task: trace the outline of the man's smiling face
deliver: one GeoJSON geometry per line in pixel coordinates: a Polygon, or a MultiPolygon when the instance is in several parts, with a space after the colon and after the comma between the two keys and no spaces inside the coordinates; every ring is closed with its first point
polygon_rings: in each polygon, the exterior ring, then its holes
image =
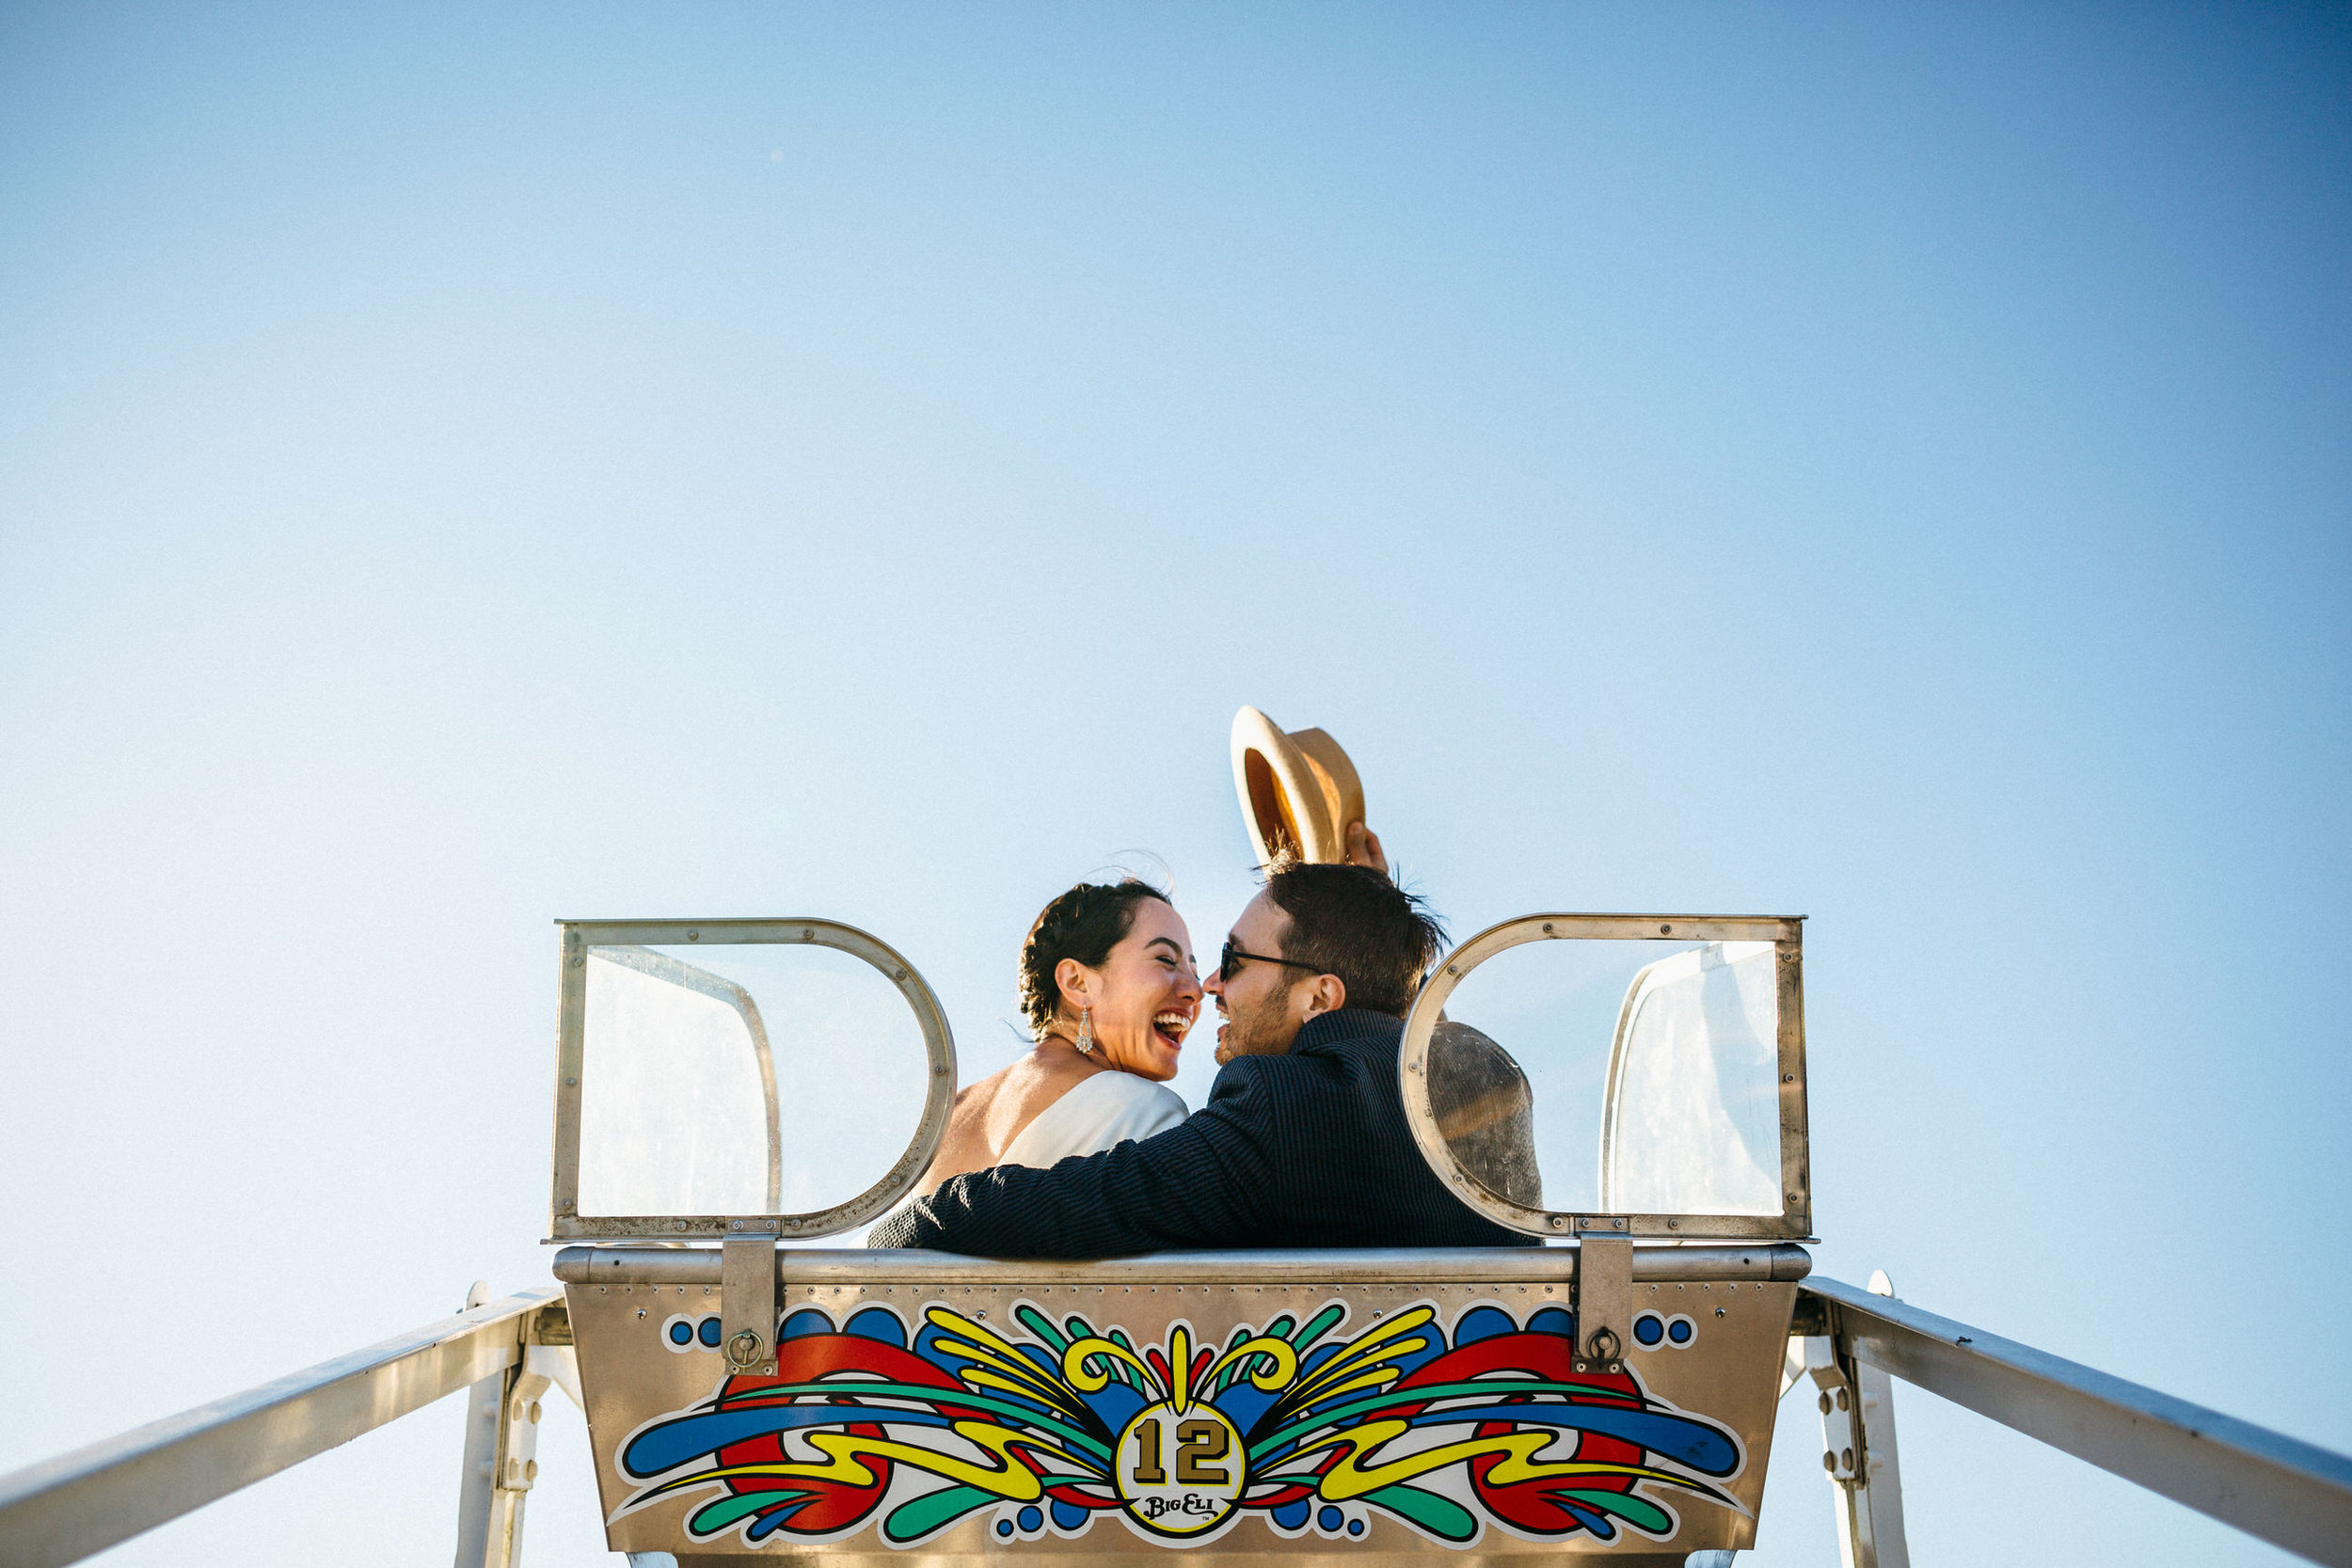
{"type": "MultiPolygon", "coordinates": [[[[1221,1018],[1215,1058],[1221,1065],[1244,1055],[1286,1053],[1311,1008],[1305,994],[1314,978],[1304,970],[1261,959],[1243,959],[1229,981],[1213,974],[1202,980],[1202,989],[1214,996],[1221,1018]]],[[[1232,928],[1229,940],[1235,948],[1252,954],[1281,957],[1291,920],[1263,890],[1247,906],[1232,928]]]]}

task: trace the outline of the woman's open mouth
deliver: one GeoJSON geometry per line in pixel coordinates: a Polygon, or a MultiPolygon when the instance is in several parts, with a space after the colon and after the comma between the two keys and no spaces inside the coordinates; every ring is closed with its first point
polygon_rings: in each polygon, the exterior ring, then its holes
{"type": "Polygon", "coordinates": [[[1155,1015],[1152,1021],[1153,1031],[1173,1050],[1180,1050],[1184,1037],[1193,1022],[1192,1015],[1184,1011],[1170,1010],[1155,1015]]]}

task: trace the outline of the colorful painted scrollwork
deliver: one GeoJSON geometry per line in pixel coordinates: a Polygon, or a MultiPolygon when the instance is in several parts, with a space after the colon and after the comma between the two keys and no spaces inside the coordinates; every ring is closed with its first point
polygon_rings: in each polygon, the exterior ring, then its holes
{"type": "Polygon", "coordinates": [[[1740,1509],[1714,1482],[1739,1474],[1745,1455],[1730,1429],[1648,1395],[1635,1375],[1595,1376],[1571,1371],[1572,1315],[1551,1306],[1520,1322],[1493,1303],[1461,1310],[1449,1339],[1434,1306],[1413,1305],[1343,1338],[1345,1306],[1236,1330],[1223,1345],[1197,1345],[1184,1322],[1154,1346],[1023,1301],[1001,1329],[934,1303],[913,1336],[897,1309],[867,1305],[839,1325],[813,1307],[786,1319],[774,1378],[728,1377],[707,1402],[653,1418],[631,1433],[617,1456],[625,1478],[640,1484],[620,1513],[690,1494],[686,1533],[698,1542],[737,1530],[748,1545],[780,1535],[803,1544],[840,1539],[871,1525],[890,1546],[914,1547],[984,1510],[998,1540],[1082,1534],[1107,1513],[1142,1536],[1174,1544],[1210,1541],[1253,1513],[1278,1535],[1361,1540],[1374,1517],[1392,1520],[1434,1542],[1466,1547],[1492,1525],[1527,1539],[1672,1537],[1675,1498],[1740,1509]]]}

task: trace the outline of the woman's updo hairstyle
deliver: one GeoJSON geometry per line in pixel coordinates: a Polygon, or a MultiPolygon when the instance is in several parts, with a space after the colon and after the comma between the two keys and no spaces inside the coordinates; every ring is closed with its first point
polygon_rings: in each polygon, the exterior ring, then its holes
{"type": "Polygon", "coordinates": [[[1024,943],[1020,963],[1020,998],[1023,1011],[1035,1035],[1041,1039],[1057,1017],[1062,1000],[1055,974],[1059,962],[1068,958],[1089,969],[1102,967],[1113,948],[1131,932],[1136,905],[1146,897],[1168,903],[1168,895],[1147,882],[1131,877],[1113,884],[1081,882],[1051,900],[1034,922],[1024,943]]]}

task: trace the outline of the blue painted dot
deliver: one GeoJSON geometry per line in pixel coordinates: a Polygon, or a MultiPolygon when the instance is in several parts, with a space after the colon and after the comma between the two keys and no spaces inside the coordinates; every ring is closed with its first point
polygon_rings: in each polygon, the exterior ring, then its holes
{"type": "Polygon", "coordinates": [[[819,1308],[803,1307],[788,1313],[782,1323],[778,1337],[780,1340],[807,1337],[832,1335],[835,1330],[831,1317],[819,1308]]]}
{"type": "Polygon", "coordinates": [[[1294,1530],[1303,1528],[1307,1524],[1311,1509],[1311,1503],[1305,1498],[1299,1498],[1272,1510],[1273,1519],[1278,1526],[1286,1530],[1294,1530]]]}
{"type": "Polygon", "coordinates": [[[1659,1344],[1665,1336],[1666,1330],[1662,1322],[1656,1314],[1645,1313],[1636,1318],[1633,1327],[1633,1337],[1641,1345],[1653,1347],[1659,1344]]]}
{"type": "Polygon", "coordinates": [[[670,1324],[668,1328],[668,1338],[672,1343],[682,1347],[691,1343],[694,1337],[694,1327],[690,1322],[678,1321],[670,1324]]]}
{"type": "Polygon", "coordinates": [[[1352,1536],[1361,1536],[1364,1531],[1364,1522],[1360,1519],[1350,1519],[1347,1524],[1347,1533],[1352,1536]]]}
{"type": "Polygon", "coordinates": [[[1056,1497],[1051,1499],[1050,1511],[1053,1521],[1057,1526],[1066,1530],[1075,1530],[1083,1528],[1087,1525],[1089,1515],[1087,1510],[1056,1497]]]}
{"type": "Polygon", "coordinates": [[[1455,1327],[1454,1341],[1456,1346],[1470,1344],[1485,1338],[1517,1331],[1518,1326],[1505,1312],[1496,1307],[1482,1304],[1462,1316],[1455,1327]]]}
{"type": "Polygon", "coordinates": [[[886,1307],[869,1307],[852,1315],[846,1323],[844,1332],[852,1336],[867,1338],[901,1349],[906,1345],[906,1332],[897,1314],[886,1307]]]}
{"type": "Polygon", "coordinates": [[[707,1347],[716,1349],[720,1345],[722,1330],[720,1317],[710,1316],[701,1321],[697,1332],[700,1342],[707,1347]]]}
{"type": "Polygon", "coordinates": [[[1041,1511],[1034,1506],[1025,1506],[1020,1510],[1017,1516],[1019,1528],[1023,1532],[1033,1533],[1041,1528],[1043,1520],[1041,1511]]]}
{"type": "Polygon", "coordinates": [[[1693,1326],[1689,1321],[1677,1321],[1667,1327],[1667,1336],[1676,1345],[1684,1345],[1690,1343],[1693,1336],[1693,1326]]]}
{"type": "Polygon", "coordinates": [[[1326,1506],[1319,1512],[1316,1521],[1322,1529],[1327,1532],[1336,1532],[1343,1527],[1343,1517],[1341,1511],[1334,1507],[1326,1506]]]}
{"type": "Polygon", "coordinates": [[[1539,1309],[1528,1320],[1527,1329],[1531,1332],[1557,1335],[1574,1340],[1575,1335],[1573,1317],[1566,1309],[1557,1307],[1548,1307],[1539,1309]]]}
{"type": "Polygon", "coordinates": [[[996,1522],[995,1529],[1000,1538],[1009,1538],[1014,1532],[1014,1524],[1009,1520],[1000,1519],[996,1522]]]}

